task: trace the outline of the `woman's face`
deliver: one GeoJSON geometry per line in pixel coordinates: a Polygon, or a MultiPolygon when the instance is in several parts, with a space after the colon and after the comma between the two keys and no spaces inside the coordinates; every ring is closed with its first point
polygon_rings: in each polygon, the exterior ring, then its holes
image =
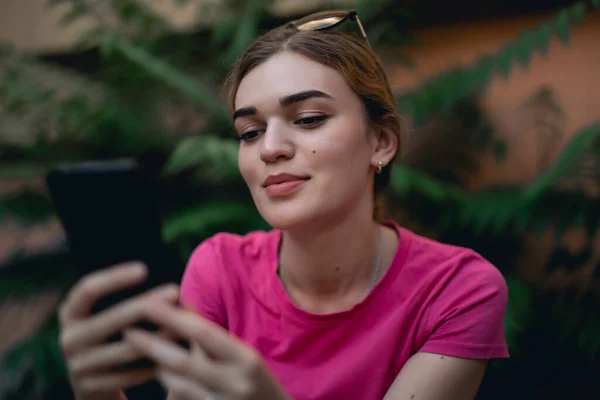
{"type": "Polygon", "coordinates": [[[295,53],[280,52],[249,72],[240,83],[235,100],[234,126],[241,139],[239,151],[239,169],[250,190],[259,212],[272,227],[287,229],[329,220],[333,217],[345,218],[356,210],[372,213],[372,195],[373,165],[377,165],[376,154],[377,140],[373,134],[369,134],[362,103],[337,71],[295,53]]]}

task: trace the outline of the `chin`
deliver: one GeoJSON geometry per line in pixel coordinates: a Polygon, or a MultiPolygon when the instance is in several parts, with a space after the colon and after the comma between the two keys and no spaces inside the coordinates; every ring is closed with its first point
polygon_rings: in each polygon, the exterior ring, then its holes
{"type": "Polygon", "coordinates": [[[317,217],[312,213],[306,212],[306,210],[282,211],[272,209],[265,212],[261,212],[262,217],[269,225],[276,229],[284,230],[288,231],[302,228],[307,226],[314,222],[317,217]]]}
{"type": "Polygon", "coordinates": [[[311,202],[295,201],[301,199],[292,199],[280,201],[273,201],[269,199],[263,199],[257,206],[259,212],[265,221],[273,228],[287,231],[301,229],[308,227],[324,217],[323,207],[311,202]]]}
{"type": "Polygon", "coordinates": [[[278,204],[268,201],[260,205],[258,209],[264,220],[273,228],[288,231],[304,232],[316,230],[318,231],[322,225],[329,225],[334,224],[336,219],[345,217],[345,213],[341,212],[344,207],[340,207],[333,202],[314,201],[314,197],[312,201],[296,201],[282,202],[278,204]]]}

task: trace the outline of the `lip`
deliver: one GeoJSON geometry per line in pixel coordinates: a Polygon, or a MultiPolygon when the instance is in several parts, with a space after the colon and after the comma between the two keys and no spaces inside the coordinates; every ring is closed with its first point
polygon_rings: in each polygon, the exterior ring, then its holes
{"type": "Polygon", "coordinates": [[[287,173],[281,173],[279,174],[272,174],[267,177],[263,183],[263,187],[267,187],[271,185],[284,183],[294,181],[305,181],[310,177],[304,176],[300,176],[287,173]]]}
{"type": "Polygon", "coordinates": [[[310,177],[294,175],[293,174],[281,173],[282,174],[269,175],[263,183],[263,186],[270,197],[282,197],[290,195],[300,188],[310,177]]]}

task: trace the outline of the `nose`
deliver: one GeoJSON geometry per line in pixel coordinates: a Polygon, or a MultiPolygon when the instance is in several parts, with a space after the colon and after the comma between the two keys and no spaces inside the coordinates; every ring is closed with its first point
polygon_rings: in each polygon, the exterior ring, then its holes
{"type": "Polygon", "coordinates": [[[281,159],[291,159],[294,155],[295,150],[284,123],[271,122],[267,127],[263,135],[263,139],[261,142],[261,150],[260,159],[266,164],[273,163],[281,159]]]}

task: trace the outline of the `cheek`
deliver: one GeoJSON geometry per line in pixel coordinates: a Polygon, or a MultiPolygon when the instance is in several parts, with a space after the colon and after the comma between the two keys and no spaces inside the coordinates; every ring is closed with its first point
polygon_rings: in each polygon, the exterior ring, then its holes
{"type": "Polygon", "coordinates": [[[255,179],[256,173],[253,168],[256,166],[256,162],[253,161],[249,152],[241,148],[239,149],[238,156],[238,166],[240,173],[242,177],[246,182],[248,184],[252,183],[255,179]]]}
{"type": "Polygon", "coordinates": [[[342,170],[347,174],[356,173],[364,169],[368,170],[371,156],[368,143],[362,136],[364,132],[352,132],[352,134],[343,135],[318,146],[314,146],[309,153],[316,165],[327,166],[328,169],[342,170]]]}

